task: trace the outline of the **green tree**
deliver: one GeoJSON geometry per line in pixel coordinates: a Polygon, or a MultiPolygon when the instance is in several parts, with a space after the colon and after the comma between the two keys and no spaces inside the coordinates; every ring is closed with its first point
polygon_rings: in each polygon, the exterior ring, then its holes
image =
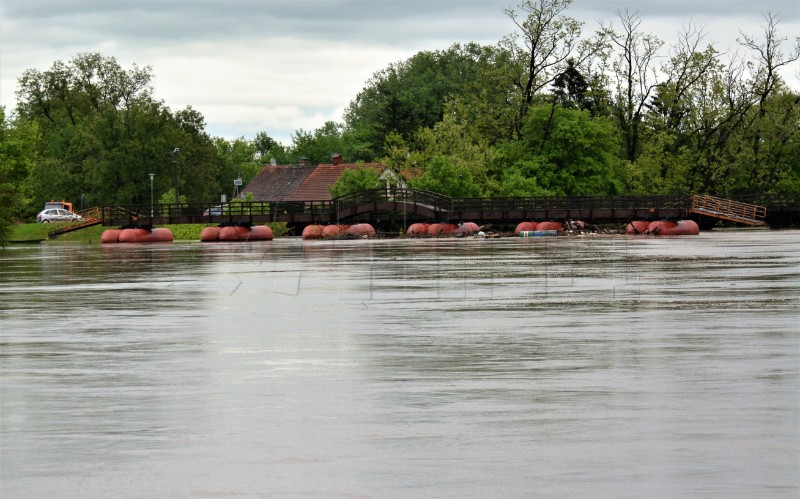
{"type": "Polygon", "coordinates": [[[458,198],[475,198],[484,197],[486,193],[481,184],[475,177],[472,170],[461,167],[449,157],[444,155],[436,155],[427,162],[423,174],[410,180],[409,184],[411,188],[430,191],[458,198]]]}
{"type": "Polygon", "coordinates": [[[260,160],[262,164],[270,163],[273,159],[278,164],[285,164],[289,163],[288,153],[286,147],[281,144],[271,137],[265,132],[262,131],[257,133],[253,142],[260,160]]]}
{"type": "Polygon", "coordinates": [[[200,112],[190,107],[177,111],[174,115],[177,127],[174,142],[181,149],[177,159],[177,166],[179,182],[179,194],[185,194],[190,201],[205,201],[218,198],[219,192],[224,192],[219,182],[220,176],[220,165],[216,155],[217,151],[211,138],[205,130],[205,119],[200,112]]]}
{"type": "Polygon", "coordinates": [[[35,123],[18,118],[12,120],[6,116],[5,106],[0,106],[0,246],[6,246],[11,221],[28,214],[30,199],[24,182],[32,170],[37,158],[37,146],[39,138],[38,128],[35,123]]]}
{"type": "Polygon", "coordinates": [[[342,125],[328,120],[323,126],[315,130],[313,134],[300,129],[292,135],[293,144],[291,148],[291,152],[295,157],[296,160],[304,156],[310,164],[330,163],[331,157],[334,153],[339,153],[346,157],[346,145],[342,136],[342,125]]]}
{"type": "Polygon", "coordinates": [[[422,170],[422,175],[412,181],[414,186],[453,196],[459,193],[467,197],[482,197],[490,194],[496,188],[489,174],[489,166],[495,161],[496,153],[470,119],[470,109],[462,100],[455,98],[446,103],[442,120],[431,128],[421,129],[417,134],[415,140],[418,148],[413,157],[422,170]],[[446,174],[450,179],[437,178],[446,174]]]}
{"type": "Polygon", "coordinates": [[[624,143],[624,157],[631,162],[635,161],[640,152],[640,134],[647,102],[653,94],[656,84],[654,73],[654,61],[663,43],[659,38],[640,32],[641,18],[638,14],[625,11],[618,14],[622,31],[618,33],[611,27],[604,27],[603,32],[617,50],[616,58],[613,63],[616,77],[616,86],[613,99],[613,115],[623,135],[624,143]]]}
{"type": "Polygon", "coordinates": [[[370,161],[388,153],[383,147],[390,132],[397,132],[406,142],[411,143],[418,129],[432,126],[442,119],[446,97],[464,94],[476,84],[492,59],[495,49],[474,43],[463,45],[456,44],[443,51],[423,51],[402,62],[391,64],[386,68],[374,74],[365,87],[350,104],[345,113],[345,125],[346,135],[353,144],[355,153],[362,159],[370,161]]]}
{"type": "MultiPolygon", "coordinates": [[[[512,185],[519,184],[519,178],[535,179],[537,183],[528,185],[535,191],[557,195],[605,195],[620,194],[626,191],[626,175],[623,162],[618,158],[619,141],[615,127],[609,119],[600,117],[592,118],[589,112],[556,107],[555,113],[550,105],[532,106],[526,121],[521,140],[507,143],[503,149],[503,159],[513,171],[503,172],[504,180],[512,185]]],[[[507,193],[512,187],[505,187],[507,193]]]]}
{"type": "Polygon", "coordinates": [[[217,180],[222,189],[221,193],[225,193],[231,198],[234,190],[234,180],[241,178],[243,186],[248,184],[259,171],[261,166],[260,160],[263,156],[257,148],[257,143],[242,137],[231,141],[221,138],[213,138],[216,151],[216,157],[220,165],[217,170],[219,175],[217,180]]]}
{"type": "Polygon", "coordinates": [[[564,14],[573,0],[522,0],[517,9],[508,8],[504,12],[517,27],[517,31],[505,37],[500,43],[501,48],[510,54],[510,70],[508,74],[516,91],[513,102],[517,109],[515,131],[519,135],[529,109],[536,95],[549,86],[567,69],[567,61],[571,60],[573,66],[580,66],[596,52],[596,44],[593,40],[581,40],[581,23],[564,14]]]}
{"type": "Polygon", "coordinates": [[[330,186],[329,190],[333,198],[341,197],[348,194],[365,190],[378,189],[384,187],[379,178],[381,173],[377,169],[360,164],[353,168],[346,169],[335,183],[330,186]]]}
{"type": "Polygon", "coordinates": [[[152,73],[149,67],[124,70],[113,57],[109,58],[96,53],[79,54],[67,63],[57,60],[49,70],[28,69],[20,76],[17,107],[20,116],[37,124],[42,135],[39,145],[39,157],[29,184],[35,201],[44,201],[55,197],[75,200],[85,193],[92,204],[141,203],[149,199],[149,174],[154,172],[157,190],[162,192],[174,184],[176,169],[178,174],[179,190],[194,200],[207,200],[210,194],[219,192],[213,143],[204,130],[205,124],[202,115],[190,107],[172,114],[162,103],[153,98],[150,84],[152,73]],[[182,151],[174,163],[171,153],[177,147],[182,151]]]}
{"type": "MultiPolygon", "coordinates": [[[[788,39],[778,35],[778,17],[770,12],[764,15],[766,24],[763,28],[763,38],[760,40],[742,33],[740,44],[754,54],[755,66],[751,86],[756,105],[745,126],[746,139],[749,143],[749,155],[752,159],[748,177],[745,182],[747,189],[759,192],[775,192],[777,185],[781,185],[794,172],[796,176],[799,158],[787,153],[786,144],[796,143],[800,129],[798,115],[798,108],[800,104],[800,95],[789,93],[779,73],[779,69],[798,60],[800,56],[800,37],[796,37],[794,46],[789,54],[783,54],[782,46],[788,39]]],[[[735,157],[739,159],[743,156],[739,154],[735,157]]],[[[745,186],[737,186],[738,191],[745,186]]]]}

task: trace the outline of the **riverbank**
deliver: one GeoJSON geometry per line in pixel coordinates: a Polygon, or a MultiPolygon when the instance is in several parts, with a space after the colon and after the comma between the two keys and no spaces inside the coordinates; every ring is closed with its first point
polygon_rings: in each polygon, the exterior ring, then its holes
{"type": "MultiPolygon", "coordinates": [[[[56,224],[25,223],[13,225],[9,239],[9,243],[15,244],[56,243],[64,242],[93,244],[101,242],[101,234],[110,227],[98,225],[85,228],[53,237],[49,237],[49,233],[69,225],[68,223],[56,224]]],[[[218,224],[174,224],[161,226],[171,230],[176,240],[198,241],[203,228],[218,224]]],[[[276,236],[286,235],[288,231],[285,224],[269,224],[276,236]]]]}

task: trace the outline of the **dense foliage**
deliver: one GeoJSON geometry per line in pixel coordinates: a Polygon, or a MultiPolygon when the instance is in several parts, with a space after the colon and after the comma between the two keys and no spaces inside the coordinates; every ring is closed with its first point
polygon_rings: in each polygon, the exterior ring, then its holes
{"type": "MultiPolygon", "coordinates": [[[[209,137],[203,115],[191,107],[174,111],[155,98],[150,67],[121,68],[114,58],[95,53],[79,54],[69,62],[56,61],[49,70],[29,69],[19,79],[17,109],[10,115],[0,108],[0,243],[12,218],[30,219],[47,199],[87,200],[88,205],[147,202],[152,180],[156,199],[213,202],[222,192],[232,196],[234,178],[246,185],[265,163],[291,164],[303,157],[312,164],[328,162],[333,152],[350,161],[380,161],[414,187],[462,197],[556,195],[599,195],[629,193],[704,193],[719,194],[800,192],[800,93],[787,87],[779,71],[800,56],[800,41],[780,37],[777,15],[765,14],[762,34],[742,33],[739,52],[724,56],[711,44],[703,45],[706,33],[689,24],[672,47],[642,30],[640,16],[626,11],[587,37],[581,24],[567,14],[573,0],[523,0],[516,8],[505,11],[513,31],[493,46],[455,44],[446,50],[424,51],[375,73],[346,109],[342,123],[327,122],[313,132],[297,130],[290,146],[280,144],[261,131],[253,139],[209,137]]],[[[332,188],[335,195],[380,185],[380,172],[363,167],[348,173],[332,188]]]]}

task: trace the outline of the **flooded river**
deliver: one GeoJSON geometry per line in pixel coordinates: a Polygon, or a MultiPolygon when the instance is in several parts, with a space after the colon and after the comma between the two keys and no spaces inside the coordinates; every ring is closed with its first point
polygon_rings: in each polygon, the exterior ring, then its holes
{"type": "Polygon", "coordinates": [[[797,497],[800,492],[800,231],[729,231],[679,238],[578,237],[516,239],[368,240],[315,242],[287,239],[255,243],[184,243],[145,245],[15,245],[0,251],[0,494],[1,498],[217,497],[797,497]]]}

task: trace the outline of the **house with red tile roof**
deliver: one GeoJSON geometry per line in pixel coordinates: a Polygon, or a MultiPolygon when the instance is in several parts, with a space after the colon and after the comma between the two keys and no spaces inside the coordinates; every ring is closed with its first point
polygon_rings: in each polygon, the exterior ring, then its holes
{"type": "Polygon", "coordinates": [[[298,165],[268,165],[261,170],[247,185],[242,191],[244,193],[252,193],[254,201],[261,201],[276,202],[282,200],[288,195],[295,191],[298,187],[314,170],[316,166],[298,165]]]}
{"type": "Polygon", "coordinates": [[[380,163],[342,163],[340,155],[334,154],[330,164],[320,164],[316,166],[307,166],[302,162],[298,165],[269,165],[263,168],[250,182],[243,190],[244,193],[252,192],[254,201],[311,201],[332,200],[328,187],[336,182],[345,170],[354,169],[360,166],[374,168],[380,172],[385,171],[385,166],[380,163]]]}

